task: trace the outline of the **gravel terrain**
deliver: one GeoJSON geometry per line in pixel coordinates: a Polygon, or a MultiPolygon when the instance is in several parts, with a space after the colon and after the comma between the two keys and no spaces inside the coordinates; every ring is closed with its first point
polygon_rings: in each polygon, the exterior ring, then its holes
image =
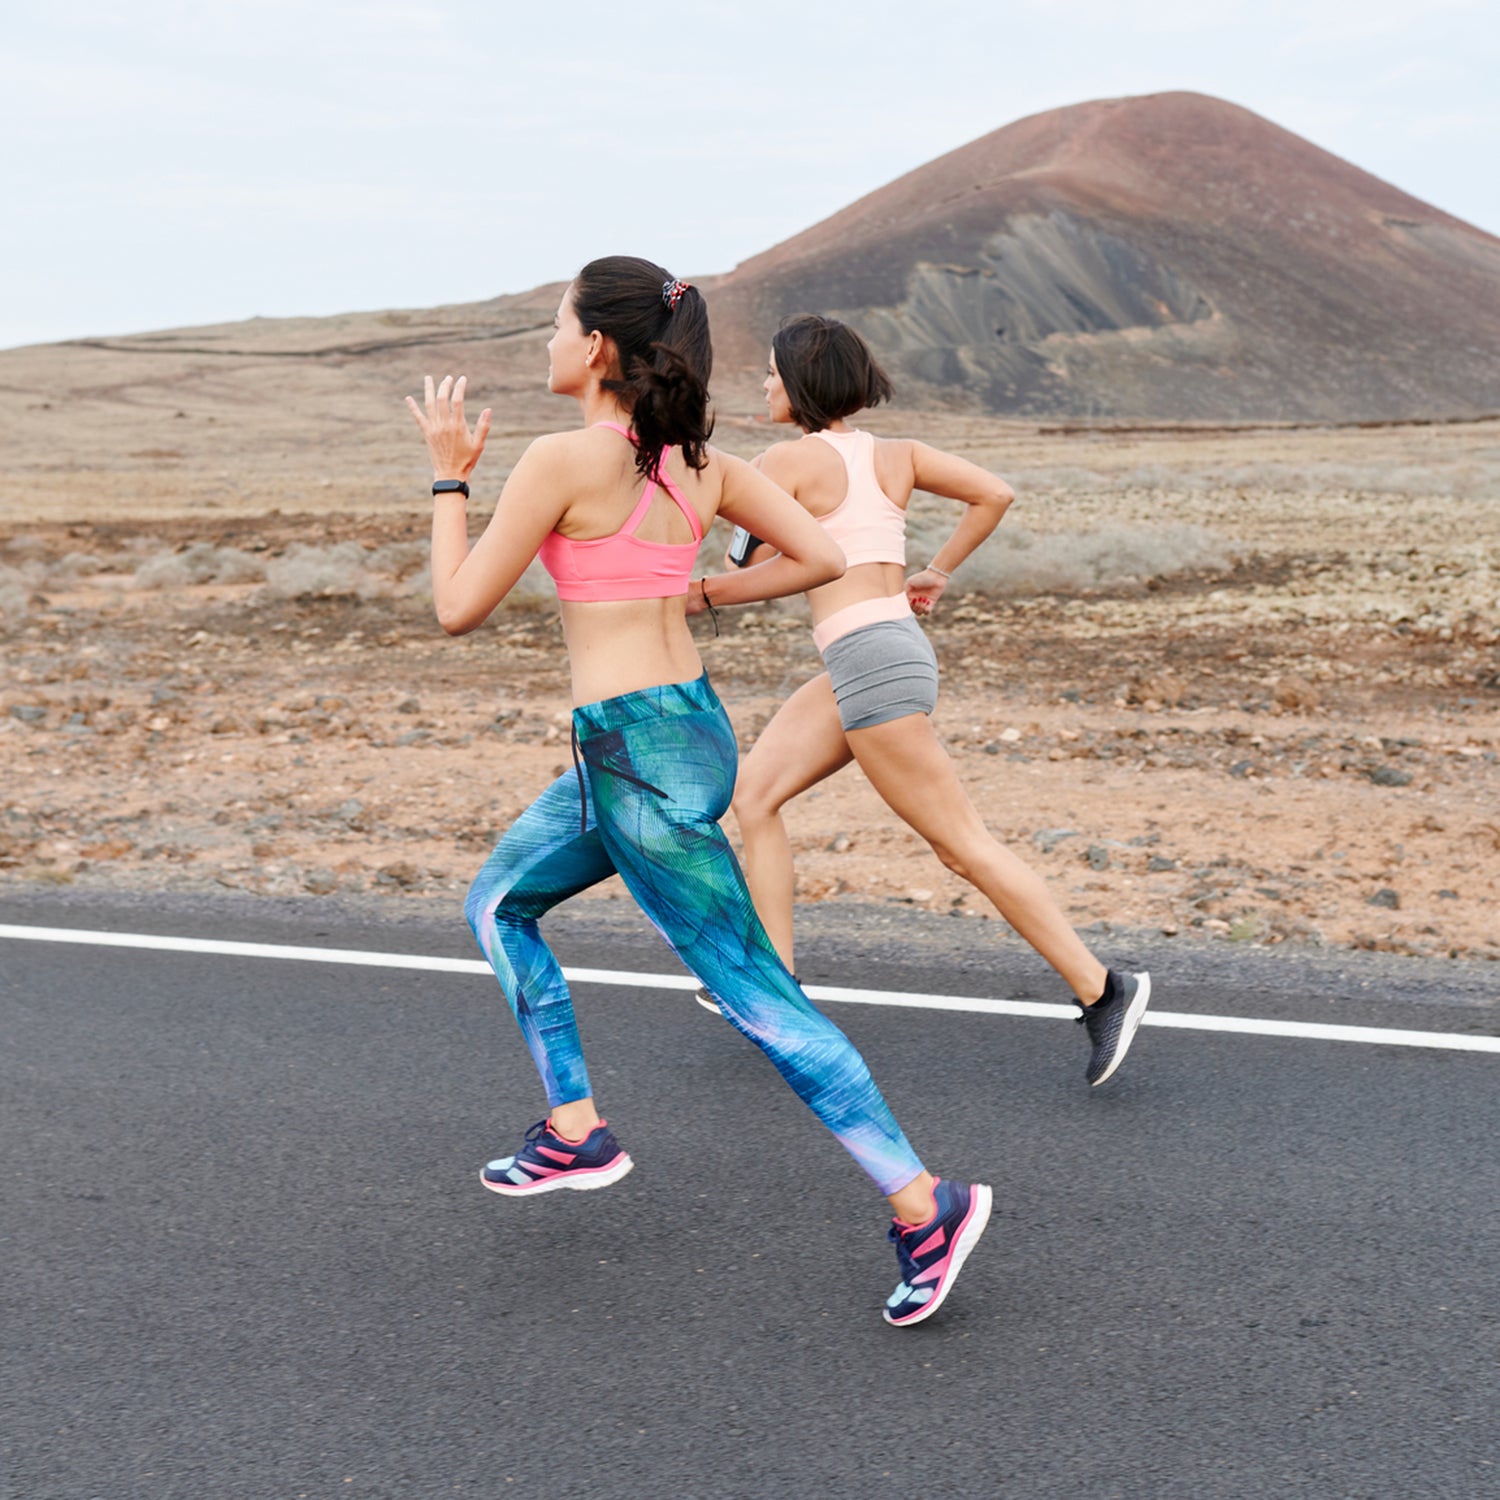
{"type": "MultiPolygon", "coordinates": [[[[1043,872],[1080,927],[1255,945],[1298,943],[1430,957],[1500,958],[1494,891],[1500,883],[1500,589],[1494,568],[1500,423],[1367,431],[1048,431],[932,417],[933,437],[1011,475],[1022,501],[929,626],[946,673],[937,724],[991,827],[1043,872]]],[[[0,508],[0,619],[6,666],[0,693],[0,884],[18,889],[209,890],[456,903],[494,838],[549,778],[569,768],[567,688],[554,609],[535,579],[481,632],[454,642],[439,634],[425,596],[425,510],[419,478],[389,502],[349,511],[331,496],[304,510],[258,506],[244,514],[143,499],[106,469],[72,518],[26,521],[19,502],[0,508]]],[[[986,921],[994,914],[886,812],[852,769],[793,808],[801,898],[810,903],[886,904],[986,921]]],[[[727,615],[720,638],[698,625],[703,656],[747,746],[778,702],[817,667],[800,603],[727,615]]],[[[919,562],[947,520],[932,500],[918,500],[911,557],[919,562]]],[[[766,437],[749,422],[723,424],[726,443],[749,452],[766,437]]],[[[612,881],[594,899],[623,899],[612,881]]]]}

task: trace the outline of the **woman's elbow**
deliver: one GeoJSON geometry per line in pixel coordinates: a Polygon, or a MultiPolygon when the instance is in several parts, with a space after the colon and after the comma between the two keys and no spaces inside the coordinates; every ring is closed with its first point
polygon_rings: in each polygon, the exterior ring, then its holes
{"type": "Polygon", "coordinates": [[[818,586],[835,581],[843,576],[847,569],[847,559],[841,548],[833,544],[828,547],[820,550],[816,558],[809,559],[810,564],[819,571],[818,586]]]}
{"type": "Polygon", "coordinates": [[[435,601],[435,612],[439,626],[449,637],[458,637],[472,632],[482,622],[482,618],[474,618],[472,611],[465,610],[454,604],[435,601]]]}
{"type": "Polygon", "coordinates": [[[989,510],[997,523],[1002,519],[1016,498],[1015,492],[1011,486],[1002,480],[996,480],[994,488],[984,501],[985,508],[989,510]]]}

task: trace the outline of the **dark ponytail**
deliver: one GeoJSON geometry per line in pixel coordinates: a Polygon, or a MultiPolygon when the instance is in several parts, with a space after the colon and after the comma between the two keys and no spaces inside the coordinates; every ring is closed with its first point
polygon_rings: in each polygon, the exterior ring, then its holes
{"type": "Polygon", "coordinates": [[[853,413],[893,398],[893,386],[861,335],[840,321],[810,314],[787,317],[773,337],[772,346],[777,372],[785,389],[793,420],[807,432],[816,432],[853,413]]]}
{"type": "Polygon", "coordinates": [[[585,334],[597,330],[614,341],[619,355],[619,377],[603,381],[603,388],[616,394],[630,411],[637,444],[636,467],[644,477],[655,477],[665,448],[679,445],[690,468],[702,469],[706,461],[705,449],[714,425],[709,415],[707,383],[712,370],[712,350],[706,306],[699,290],[672,277],[665,269],[640,257],[612,256],[592,261],[577,274],[572,284],[572,306],[585,334]]]}

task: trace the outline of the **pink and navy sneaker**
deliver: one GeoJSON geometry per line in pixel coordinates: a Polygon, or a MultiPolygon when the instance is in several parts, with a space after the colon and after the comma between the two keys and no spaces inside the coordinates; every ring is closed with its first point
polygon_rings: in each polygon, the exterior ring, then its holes
{"type": "Polygon", "coordinates": [[[882,1314],[887,1322],[901,1327],[919,1322],[933,1314],[945,1299],[966,1260],[983,1233],[992,1211],[992,1190],[987,1184],[959,1185],[936,1178],[934,1192],[936,1212],[928,1222],[914,1227],[895,1220],[888,1234],[895,1246],[903,1278],[887,1300],[882,1314]]]}
{"type": "Polygon", "coordinates": [[[517,1196],[540,1193],[560,1188],[590,1190],[610,1186],[631,1171],[633,1163],[602,1120],[581,1142],[569,1142],[553,1130],[547,1118],[528,1128],[522,1148],[512,1156],[491,1161],[481,1171],[483,1186],[499,1194],[517,1196]]]}

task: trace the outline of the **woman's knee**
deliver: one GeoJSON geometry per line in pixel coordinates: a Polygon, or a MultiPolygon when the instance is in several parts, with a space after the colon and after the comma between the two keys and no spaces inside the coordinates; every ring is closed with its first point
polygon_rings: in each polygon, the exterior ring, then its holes
{"type": "Polygon", "coordinates": [[[465,915],[469,925],[477,938],[487,929],[519,917],[514,898],[514,885],[502,877],[497,879],[496,872],[487,867],[472,881],[465,898],[465,915]]]}
{"type": "Polygon", "coordinates": [[[977,883],[978,871],[984,864],[985,846],[992,844],[987,834],[981,837],[955,838],[942,835],[928,836],[929,845],[940,862],[950,871],[971,884],[977,883]]]}
{"type": "Polygon", "coordinates": [[[746,775],[743,770],[732,793],[731,808],[742,829],[749,825],[758,825],[776,820],[784,803],[775,794],[769,783],[752,774],[746,775]]]}
{"type": "Polygon", "coordinates": [[[491,888],[481,875],[472,882],[465,896],[464,909],[467,922],[476,937],[479,937],[488,920],[486,913],[491,888]]]}

